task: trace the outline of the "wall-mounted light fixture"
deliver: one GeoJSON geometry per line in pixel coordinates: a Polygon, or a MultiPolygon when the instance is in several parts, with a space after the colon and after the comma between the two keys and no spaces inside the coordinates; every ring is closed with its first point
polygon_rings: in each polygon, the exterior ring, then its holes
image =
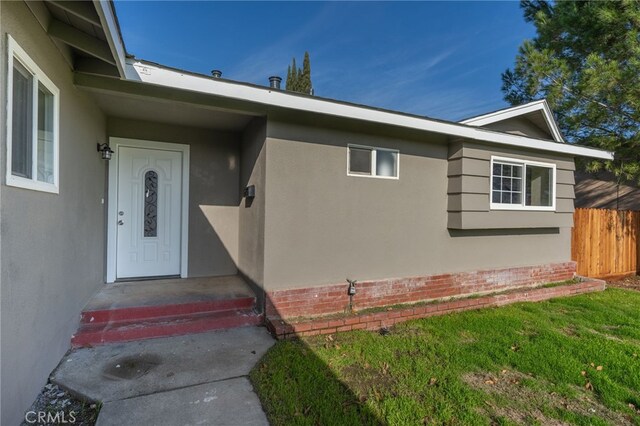
{"type": "Polygon", "coordinates": [[[248,198],[250,199],[255,197],[255,185],[249,185],[251,186],[247,186],[244,190],[244,197],[248,198]]]}
{"type": "Polygon", "coordinates": [[[106,142],[102,144],[98,143],[97,146],[97,151],[101,153],[101,158],[104,160],[111,160],[112,156],[114,152],[109,146],[106,142]]]}

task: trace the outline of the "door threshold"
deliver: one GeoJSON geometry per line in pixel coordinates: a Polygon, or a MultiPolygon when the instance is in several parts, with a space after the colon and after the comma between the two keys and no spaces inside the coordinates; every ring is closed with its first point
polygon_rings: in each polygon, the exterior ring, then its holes
{"type": "Polygon", "coordinates": [[[150,281],[157,280],[174,279],[178,279],[182,276],[178,274],[176,275],[151,276],[149,277],[138,277],[122,278],[116,279],[114,283],[130,282],[141,281],[150,281]]]}

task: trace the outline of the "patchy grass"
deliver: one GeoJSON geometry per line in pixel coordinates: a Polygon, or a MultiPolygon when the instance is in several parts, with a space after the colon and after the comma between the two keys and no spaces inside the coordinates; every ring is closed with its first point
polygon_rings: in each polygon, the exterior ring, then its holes
{"type": "Polygon", "coordinates": [[[572,278],[574,279],[564,280],[566,281],[548,283],[541,286],[543,288],[551,288],[560,286],[576,284],[582,281],[580,278],[572,278]]]}
{"type": "Polygon", "coordinates": [[[640,425],[640,292],[611,289],[604,292],[537,303],[522,303],[505,307],[473,311],[413,321],[398,325],[385,334],[358,331],[277,343],[256,366],[251,377],[272,424],[330,425],[389,424],[569,424],[592,425],[619,424],[640,425]]]}

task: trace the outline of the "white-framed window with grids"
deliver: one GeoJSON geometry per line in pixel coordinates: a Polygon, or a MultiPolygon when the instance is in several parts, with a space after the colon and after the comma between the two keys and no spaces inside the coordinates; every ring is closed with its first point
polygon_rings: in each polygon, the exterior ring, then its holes
{"type": "Polygon", "coordinates": [[[8,50],[7,99],[7,162],[6,185],[53,193],[59,193],[59,90],[37,65],[9,34],[7,41],[8,50]]]}
{"type": "Polygon", "coordinates": [[[556,165],[552,163],[544,163],[518,159],[498,157],[491,157],[490,206],[491,210],[544,210],[551,211],[555,210],[555,198],[556,165]]]}

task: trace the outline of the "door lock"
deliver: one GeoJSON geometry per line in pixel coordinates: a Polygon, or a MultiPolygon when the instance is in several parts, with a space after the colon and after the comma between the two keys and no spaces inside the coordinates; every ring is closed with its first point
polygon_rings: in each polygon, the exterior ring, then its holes
{"type": "Polygon", "coordinates": [[[119,220],[118,223],[118,225],[122,226],[124,223],[124,221],[123,220],[119,220]]]}
{"type": "Polygon", "coordinates": [[[124,212],[123,211],[119,211],[118,214],[119,216],[123,216],[124,214],[124,212]]]}

